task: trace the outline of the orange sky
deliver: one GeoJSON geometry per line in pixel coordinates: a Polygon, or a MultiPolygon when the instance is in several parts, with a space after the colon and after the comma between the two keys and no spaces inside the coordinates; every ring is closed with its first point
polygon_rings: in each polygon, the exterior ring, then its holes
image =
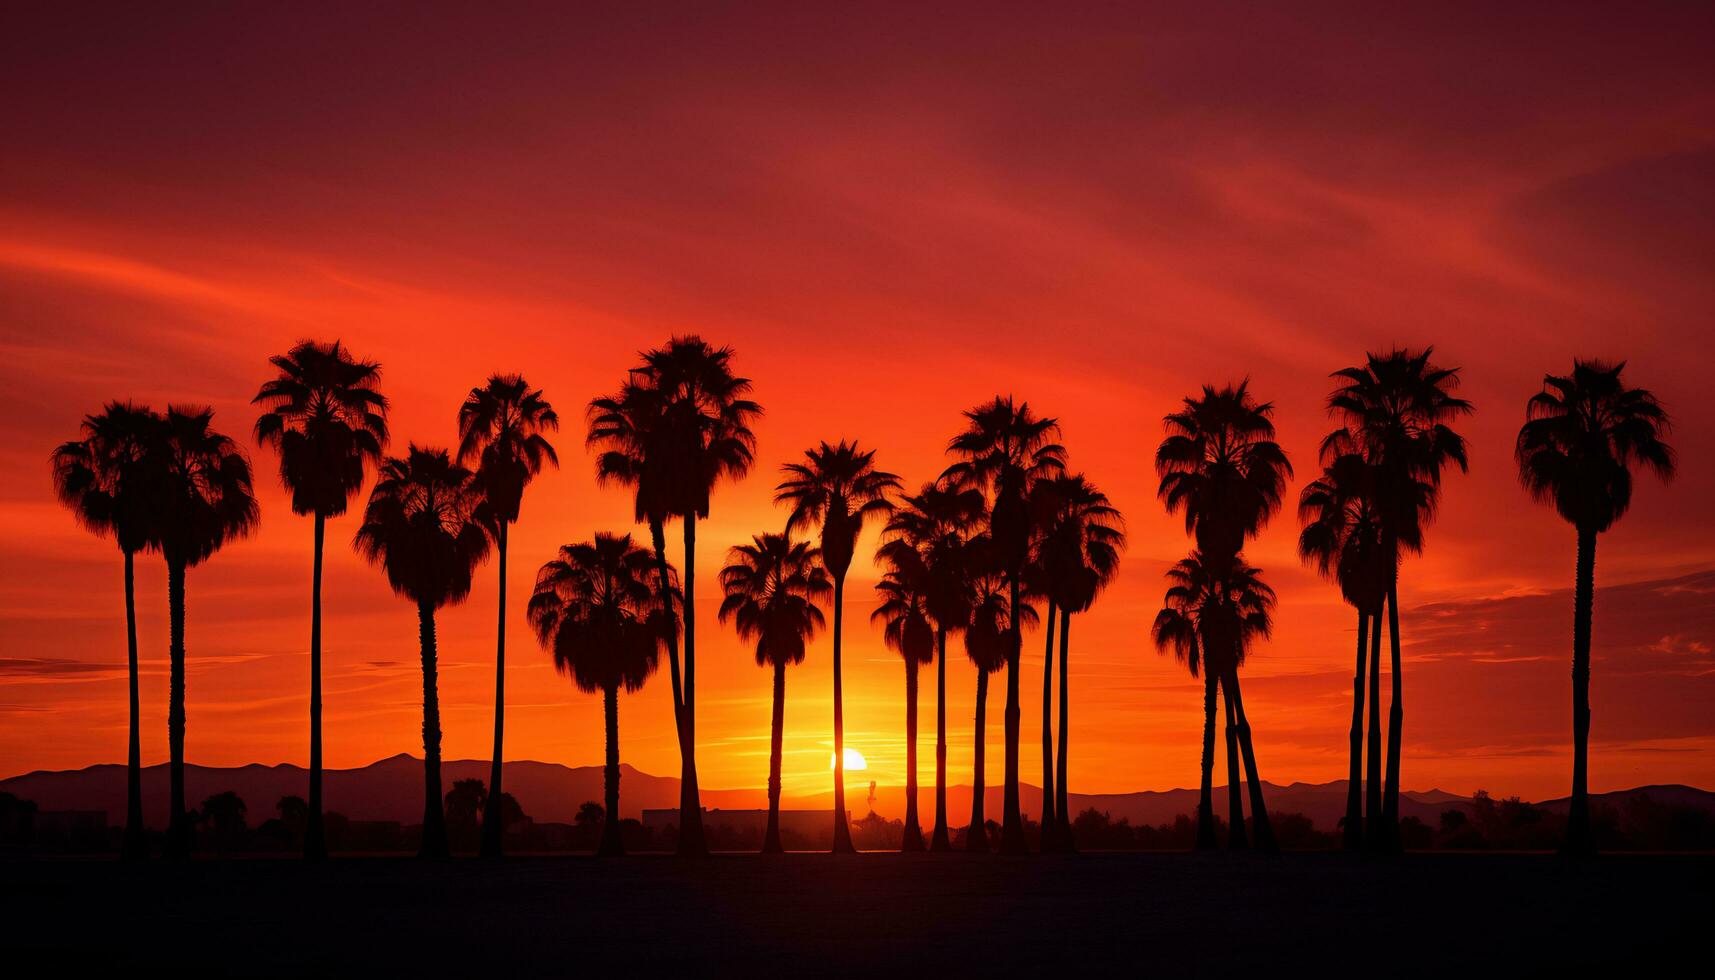
{"type": "MultiPolygon", "coordinates": [[[[461,395],[493,370],[522,370],[574,423],[559,438],[564,466],[531,488],[512,545],[514,581],[524,584],[558,543],[629,526],[629,499],[595,487],[582,442],[581,405],[615,387],[638,349],[690,330],[733,346],[764,407],[757,473],[720,491],[700,538],[699,727],[704,785],[760,787],[766,779],[769,678],[712,615],[723,548],[783,520],[769,500],[778,465],[818,439],[859,438],[912,484],[936,474],[961,409],[1006,391],[1061,419],[1072,459],[1126,513],[1133,542],[1117,582],[1073,629],[1072,789],[1094,792],[1195,785],[1201,688],[1146,642],[1166,568],[1188,544],[1155,500],[1151,457],[1163,414],[1198,383],[1244,377],[1278,405],[1282,440],[1304,477],[1313,474],[1328,374],[1375,346],[1431,344],[1466,377],[1473,472],[1450,480],[1427,554],[1406,567],[1406,786],[1561,796],[1567,784],[1572,531],[1518,490],[1509,452],[1527,395],[1575,354],[1617,357],[1674,412],[1683,472],[1671,487],[1641,482],[1633,513],[1599,545],[1598,596],[1592,781],[1596,790],[1665,781],[1715,785],[1715,479],[1708,386],[1715,115],[1711,10],[1693,5],[1555,5],[1551,14],[1439,4],[1381,14],[1371,4],[1042,10],[876,8],[812,15],[785,4],[718,16],[694,6],[336,6],[320,12],[212,5],[77,13],[10,9],[0,19],[0,688],[0,775],[123,759],[125,714],[120,566],[115,548],[80,529],[51,497],[47,453],[106,398],[212,403],[226,432],[247,437],[266,358],[301,337],[336,338],[383,364],[396,442],[450,443],[461,395]]],[[[197,763],[304,762],[310,523],[289,513],[271,453],[256,451],[262,530],[189,575],[189,760],[197,763]]],[[[1344,776],[1353,616],[1298,562],[1290,510],[1251,549],[1282,595],[1277,638],[1254,654],[1247,696],[1265,778],[1320,781],[1344,776]]],[[[420,747],[414,612],[349,551],[350,516],[329,527],[326,762],[349,767],[420,747]]],[[[556,675],[525,629],[522,590],[513,601],[508,756],[582,764],[600,761],[599,703],[556,675]]],[[[884,785],[903,780],[903,667],[866,625],[874,570],[858,567],[849,588],[848,737],[884,785]]],[[[489,565],[468,604],[443,612],[441,691],[448,757],[485,757],[490,739],[494,581],[489,565]]],[[[830,679],[825,641],[788,677],[786,792],[826,788],[830,679]]],[[[146,764],[165,760],[165,575],[154,558],[139,563],[146,764]]],[[[622,703],[623,757],[646,772],[676,774],[666,677],[662,676],[622,703]]],[[[950,667],[954,778],[967,780],[974,674],[960,656],[950,667]]],[[[1024,774],[1037,776],[1041,640],[1026,637],[1024,774]]],[[[999,779],[1000,691],[991,705],[991,779],[999,779]]],[[[924,779],[932,775],[932,698],[925,697],[924,779]]]]}

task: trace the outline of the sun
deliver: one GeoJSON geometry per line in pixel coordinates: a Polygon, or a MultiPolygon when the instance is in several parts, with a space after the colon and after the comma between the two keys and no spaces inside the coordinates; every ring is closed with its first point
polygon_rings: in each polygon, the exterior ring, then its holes
{"type": "MultiPolygon", "coordinates": [[[[861,753],[850,747],[844,749],[844,767],[847,772],[867,770],[867,761],[861,753]]],[[[830,770],[834,769],[834,755],[830,752],[830,770]]]]}

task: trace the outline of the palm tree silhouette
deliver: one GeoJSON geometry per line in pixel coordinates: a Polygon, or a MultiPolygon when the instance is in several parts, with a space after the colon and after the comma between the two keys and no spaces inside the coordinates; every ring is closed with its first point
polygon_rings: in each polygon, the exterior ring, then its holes
{"type": "Polygon", "coordinates": [[[411,446],[407,456],[385,459],[353,543],[359,554],[384,570],[394,591],[417,605],[423,688],[424,812],[420,857],[446,857],[449,849],[441,795],[441,734],[437,686],[436,609],[462,600],[469,595],[475,568],[487,555],[490,540],[478,511],[485,502],[472,472],[454,462],[448,450],[411,446]]]}
{"type": "Polygon", "coordinates": [[[1009,576],[995,570],[998,557],[989,539],[980,536],[971,543],[972,552],[969,607],[972,615],[964,631],[964,646],[968,657],[977,669],[977,686],[973,751],[972,814],[966,837],[966,851],[985,852],[990,850],[985,817],[986,735],[986,707],[989,675],[1016,660],[1020,633],[1017,626],[1032,625],[1038,620],[1034,609],[1028,606],[1016,607],[1011,604],[1009,576]]]}
{"type": "Polygon", "coordinates": [[[906,672],[907,782],[902,851],[917,852],[925,849],[919,822],[917,798],[918,669],[934,660],[936,635],[928,614],[929,568],[918,553],[910,548],[883,549],[881,556],[888,568],[876,587],[881,602],[871,616],[872,622],[882,622],[884,642],[903,656],[906,672]]]}
{"type": "Polygon", "coordinates": [[[1675,453],[1663,439],[1672,426],[1667,414],[1651,391],[1626,386],[1621,376],[1626,363],[1576,360],[1569,376],[1546,375],[1543,390],[1532,396],[1527,405],[1527,419],[1517,438],[1515,453],[1522,482],[1536,500],[1553,504],[1560,516],[1575,527],[1577,540],[1573,644],[1573,772],[1564,853],[1587,856],[1596,850],[1589,819],[1587,774],[1590,719],[1589,706],[1595,553],[1598,535],[1612,527],[1630,508],[1634,467],[1646,466],[1665,481],[1676,473],[1675,453]]]}
{"type": "MultiPolygon", "coordinates": [[[[1037,563],[1041,567],[1050,604],[1050,633],[1054,607],[1061,611],[1060,640],[1059,744],[1057,756],[1049,749],[1047,733],[1052,730],[1047,679],[1044,686],[1044,760],[1054,759],[1058,767],[1051,787],[1045,778],[1044,794],[1057,793],[1054,806],[1044,805],[1043,849],[1070,850],[1073,846],[1067,784],[1067,756],[1069,733],[1069,690],[1068,657],[1071,615],[1088,610],[1101,589],[1114,577],[1125,542],[1124,521],[1105,495],[1080,474],[1055,476],[1038,482],[1043,492],[1033,495],[1033,503],[1042,509],[1035,522],[1042,530],[1037,549],[1037,563]]],[[[1051,677],[1051,663],[1045,665],[1045,678],[1051,677]]]]}
{"type": "Polygon", "coordinates": [[[587,444],[598,449],[597,471],[600,482],[621,484],[633,488],[636,519],[649,522],[657,561],[658,591],[669,594],[663,525],[672,517],[682,518],[684,531],[683,604],[684,668],[680,676],[676,632],[667,649],[682,762],[678,851],[685,856],[707,854],[695,763],[695,717],[694,600],[696,520],[708,517],[713,487],[723,478],[742,479],[753,462],[755,439],[749,425],[763,413],[761,407],[747,397],[752,384],[731,372],[732,348],[715,348],[696,336],[673,338],[666,346],[646,352],[617,395],[591,401],[587,444]]]}
{"type": "Polygon", "coordinates": [[[128,706],[127,803],[121,855],[124,860],[140,860],[147,856],[141,789],[139,669],[136,623],[134,559],[137,552],[150,546],[154,529],[150,498],[149,453],[160,419],[145,407],[117,401],[106,404],[100,414],[86,416],[81,425],[82,438],[62,444],[53,453],[51,463],[56,494],[83,526],[100,536],[112,535],[122,553],[127,642],[128,706]]]}
{"type": "MultiPolygon", "coordinates": [[[[1374,467],[1359,453],[1346,453],[1326,463],[1321,477],[1307,485],[1300,494],[1299,513],[1303,525],[1298,546],[1301,559],[1338,584],[1343,598],[1358,611],[1352,718],[1349,733],[1349,763],[1346,813],[1341,846],[1353,851],[1363,844],[1363,769],[1366,650],[1378,653],[1386,579],[1374,467]]],[[[1371,716],[1379,719],[1379,665],[1372,656],[1369,675],[1371,716]]],[[[1373,748],[1370,755],[1372,771],[1369,787],[1373,799],[1380,799],[1380,756],[1373,748]]],[[[1379,747],[1379,725],[1370,726],[1379,747]]]]}
{"type": "Polygon", "coordinates": [[[1037,418],[1026,403],[1016,402],[1009,396],[1000,396],[965,413],[967,428],[950,441],[947,452],[959,460],[942,474],[958,486],[983,490],[989,496],[988,533],[999,567],[1006,580],[1011,618],[1007,683],[1005,771],[1001,852],[1022,855],[1027,849],[1019,803],[1019,756],[1020,712],[1018,659],[1021,619],[1026,606],[1021,597],[1025,569],[1029,559],[1031,532],[1027,495],[1033,480],[1064,470],[1064,449],[1052,441],[1060,431],[1054,418],[1037,418]]]}
{"type": "Polygon", "coordinates": [[[170,755],[170,819],[164,854],[179,860],[189,857],[191,826],[184,797],[185,681],[185,579],[187,569],[205,561],[229,541],[247,536],[259,523],[250,464],[234,440],[212,429],[212,408],[174,406],[158,424],[151,448],[146,452],[156,542],[167,564],[170,629],[169,747],[170,755]]]}
{"type": "Polygon", "coordinates": [[[844,585],[859,535],[868,519],[888,513],[892,507],[887,495],[901,486],[896,475],[874,468],[874,450],[862,451],[855,442],[842,441],[835,447],[825,442],[805,452],[805,463],[788,463],[781,468],[786,477],[776,488],[775,502],[790,504],[793,508],[787,524],[788,531],[820,526],[822,560],[833,580],[834,837],[833,850],[838,853],[853,851],[845,805],[842,655],[842,638],[844,585]]]}
{"type": "Polygon", "coordinates": [[[304,840],[305,858],[312,860],[324,859],[321,654],[323,557],[326,520],[345,514],[351,496],[360,490],[368,467],[377,463],[388,438],[385,398],[378,392],[379,364],[357,360],[337,341],[326,345],[306,340],[270,360],[279,375],[263,384],[251,402],[264,408],[253,429],[258,444],[275,446],[280,455],[280,476],[292,496],[293,513],[313,515],[313,548],[310,647],[310,779],[304,840]]]}
{"type": "Polygon", "coordinates": [[[655,565],[652,552],[633,543],[631,536],[598,532],[592,541],[561,547],[557,558],[541,566],[526,612],[541,644],[551,651],[557,669],[571,676],[581,691],[603,693],[605,726],[604,823],[597,853],[605,857],[624,853],[620,831],[618,693],[622,686],[628,694],[640,690],[657,667],[660,649],[671,627],[653,584],[655,565]]]}
{"type": "Polygon", "coordinates": [[[756,642],[756,664],[773,668],[773,688],[768,819],[762,853],[782,852],[779,828],[786,667],[803,662],[807,643],[826,622],[818,603],[826,601],[834,589],[821,563],[821,552],[807,542],[793,542],[788,532],[754,536],[752,543],[733,547],[719,576],[725,596],[719,610],[720,622],[734,622],[741,638],[756,642]]]}
{"type": "Polygon", "coordinates": [[[1202,676],[1204,680],[1204,724],[1200,776],[1200,790],[1195,848],[1200,851],[1217,847],[1213,810],[1212,778],[1218,668],[1205,662],[1204,649],[1199,637],[1198,618],[1206,590],[1200,562],[1192,565],[1183,562],[1167,573],[1171,584],[1152,626],[1152,638],[1159,651],[1173,650],[1178,660],[1187,666],[1192,677],[1202,676]]]}
{"type": "MultiPolygon", "coordinates": [[[[1196,541],[1198,558],[1214,581],[1227,581],[1246,567],[1239,556],[1247,540],[1255,536],[1280,507],[1291,464],[1275,438],[1272,403],[1258,403],[1248,391],[1248,380],[1217,389],[1206,384],[1199,395],[1184,399],[1182,409],[1165,417],[1167,436],[1157,449],[1156,466],[1160,478],[1159,495],[1170,513],[1184,511],[1186,527],[1196,541]]],[[[1259,848],[1271,852],[1277,848],[1248,745],[1248,731],[1239,701],[1236,659],[1241,651],[1209,646],[1205,638],[1203,657],[1222,668],[1214,672],[1228,703],[1228,757],[1231,770],[1237,741],[1246,748],[1254,812],[1252,824],[1259,848]]],[[[1229,843],[1238,844],[1244,840],[1244,823],[1236,818],[1229,832],[1229,843]]],[[[1228,784],[1235,811],[1239,804],[1236,775],[1228,784]]]]}
{"type": "Polygon", "coordinates": [[[558,431],[558,416],[541,391],[531,389],[521,376],[494,374],[483,385],[472,389],[458,412],[460,464],[477,464],[475,483],[483,495],[495,542],[499,576],[497,627],[494,736],[488,797],[484,810],[479,853],[493,859],[501,856],[504,818],[497,803],[502,798],[504,715],[506,574],[509,525],[518,521],[524,489],[545,465],[557,466],[557,456],[545,433],[558,431]]]}
{"type": "Polygon", "coordinates": [[[970,537],[985,516],[983,496],[977,490],[955,488],[944,482],[924,484],[917,495],[902,496],[885,529],[881,554],[885,561],[894,550],[910,550],[926,568],[926,608],[935,626],[937,663],[935,820],[928,849],[933,853],[952,850],[947,816],[946,667],[948,633],[963,631],[971,617],[971,592],[969,580],[970,537]]]}
{"type": "Polygon", "coordinates": [[[1323,462],[1350,453],[1361,453],[1374,467],[1377,504],[1381,520],[1382,556],[1389,630],[1391,691],[1385,783],[1380,821],[1365,828],[1366,847],[1383,851],[1398,851],[1398,797],[1403,718],[1398,598],[1398,568],[1404,552],[1421,552],[1425,527],[1435,514],[1443,468],[1450,463],[1467,469],[1466,442],[1447,423],[1471,411],[1470,403],[1450,393],[1458,384],[1458,369],[1442,369],[1431,363],[1432,346],[1416,353],[1398,349],[1384,355],[1370,353],[1364,364],[1334,372],[1339,385],[1329,398],[1329,410],[1342,426],[1323,440],[1323,462]]]}

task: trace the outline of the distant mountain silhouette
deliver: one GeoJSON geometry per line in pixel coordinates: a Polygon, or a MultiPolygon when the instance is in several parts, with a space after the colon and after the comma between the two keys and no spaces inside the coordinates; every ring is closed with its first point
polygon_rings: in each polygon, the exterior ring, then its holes
{"type": "MultiPolygon", "coordinates": [[[[422,759],[401,753],[360,768],[326,770],[326,807],[356,821],[421,821],[422,759]]],[[[78,770],[32,772],[0,781],[0,790],[36,802],[42,810],[104,810],[112,826],[124,823],[126,767],[105,763],[78,770]]],[[[601,766],[574,767],[533,761],[506,762],[505,787],[535,821],[572,823],[581,804],[604,798],[601,766]]],[[[285,795],[303,795],[308,777],[304,767],[252,764],[230,768],[186,765],[186,799],[197,801],[230,789],[246,801],[252,824],[272,816],[275,803],[285,795]]],[[[1199,791],[1190,788],[1117,794],[1069,794],[1073,815],[1091,807],[1136,824],[1160,825],[1194,812],[1199,791]]],[[[1332,831],[1345,812],[1346,781],[1322,783],[1264,784],[1271,811],[1302,813],[1321,830],[1332,831]]],[[[676,808],[680,794],[678,778],[649,775],[622,763],[623,815],[636,818],[645,809],[676,808]]],[[[1658,803],[1687,805],[1715,812],[1715,792],[1670,783],[1592,795],[1592,802],[1614,807],[1645,794],[1658,803]]],[[[1470,798],[1434,789],[1400,794],[1400,817],[1415,817],[1434,827],[1443,810],[1470,807],[1470,798]]],[[[149,824],[158,828],[167,810],[168,775],[165,763],[143,769],[144,813],[149,824]]],[[[765,790],[758,789],[701,790],[704,807],[753,810],[767,806],[765,790]]],[[[456,760],[443,763],[443,782],[488,776],[488,760],[456,760]]],[[[896,819],[904,813],[903,786],[876,788],[876,812],[896,819]]],[[[819,809],[831,806],[832,792],[785,799],[782,805],[790,809],[819,809]]],[[[969,812],[970,786],[948,786],[949,813],[969,812]]],[[[1019,787],[1025,813],[1040,812],[1041,788],[1025,783],[1019,787]]],[[[985,792],[985,807],[998,808],[1002,786],[985,792]]],[[[1565,812],[1567,799],[1544,800],[1542,807],[1565,812]]]]}

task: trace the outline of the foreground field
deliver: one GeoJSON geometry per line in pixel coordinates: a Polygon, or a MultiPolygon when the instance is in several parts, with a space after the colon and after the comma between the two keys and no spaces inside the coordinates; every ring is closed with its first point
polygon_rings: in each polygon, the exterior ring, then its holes
{"type": "Polygon", "coordinates": [[[1101,854],[1015,860],[961,855],[794,855],[771,859],[731,854],[689,864],[666,856],[605,861],[579,857],[425,863],[403,858],[348,859],[313,868],[283,859],[127,867],[107,860],[0,862],[8,959],[189,971],[193,974],[585,974],[597,969],[812,976],[953,970],[956,976],[1058,967],[1124,969],[1150,975],[1239,973],[1417,975],[1523,974],[1610,964],[1630,969],[1687,955],[1704,960],[1692,941],[1715,920],[1715,857],[1620,855],[1574,866],[1547,855],[1415,854],[1385,862],[1332,854],[1289,854],[1272,860],[1243,855],[1101,854]]]}

